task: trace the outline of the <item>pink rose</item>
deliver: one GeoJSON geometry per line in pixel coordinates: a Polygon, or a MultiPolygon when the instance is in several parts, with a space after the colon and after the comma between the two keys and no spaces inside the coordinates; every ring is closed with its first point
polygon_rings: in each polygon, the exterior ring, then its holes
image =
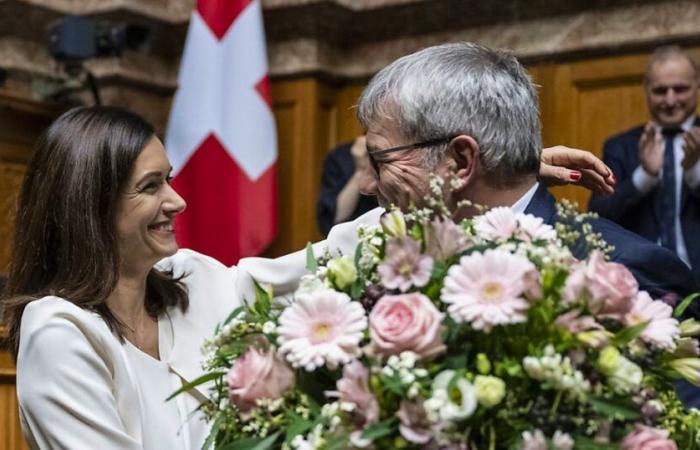
{"type": "Polygon", "coordinates": [[[338,396],[344,402],[348,402],[355,405],[353,412],[354,416],[357,420],[357,425],[363,427],[375,423],[379,420],[379,405],[375,397],[369,387],[369,370],[358,360],[354,360],[343,368],[343,377],[336,384],[338,392],[329,392],[329,396],[338,396]]]}
{"type": "Polygon", "coordinates": [[[230,401],[237,406],[243,413],[256,406],[257,399],[278,399],[294,384],[294,373],[284,360],[271,349],[267,353],[251,347],[241,357],[236,360],[227,375],[230,401]]]}
{"type": "Polygon", "coordinates": [[[677,450],[676,443],[669,439],[669,433],[668,431],[637,424],[634,430],[625,437],[621,444],[621,450],[677,450]]]}
{"type": "Polygon", "coordinates": [[[369,324],[371,340],[371,348],[375,353],[386,356],[399,354],[404,351],[410,351],[415,353],[419,359],[430,358],[444,351],[445,347],[441,337],[441,324],[444,316],[427,297],[419,293],[412,293],[403,295],[385,296],[377,302],[369,316],[369,324]]]}
{"type": "Polygon", "coordinates": [[[634,298],[638,291],[638,283],[630,271],[620,263],[606,262],[601,252],[595,251],[587,260],[578,264],[568,278],[564,290],[564,298],[571,303],[582,296],[586,299],[588,307],[592,314],[597,317],[606,317],[622,321],[623,316],[631,310],[634,298]]]}

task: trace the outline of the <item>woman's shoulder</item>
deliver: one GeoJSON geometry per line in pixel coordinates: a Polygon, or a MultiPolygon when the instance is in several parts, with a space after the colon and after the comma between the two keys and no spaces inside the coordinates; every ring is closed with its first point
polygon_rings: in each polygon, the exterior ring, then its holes
{"type": "Polygon", "coordinates": [[[75,334],[76,330],[81,334],[97,336],[112,336],[103,320],[95,313],[82,308],[67,300],[56,296],[48,296],[33,301],[27,304],[22,315],[20,330],[20,343],[26,342],[36,335],[51,328],[52,334],[59,333],[75,334]]]}
{"type": "Polygon", "coordinates": [[[209,272],[222,272],[234,270],[236,267],[228,268],[217,260],[213,258],[190,249],[180,249],[177,253],[160,261],[156,264],[156,268],[160,270],[171,270],[175,276],[181,276],[189,274],[193,272],[198,272],[203,270],[209,272]]]}

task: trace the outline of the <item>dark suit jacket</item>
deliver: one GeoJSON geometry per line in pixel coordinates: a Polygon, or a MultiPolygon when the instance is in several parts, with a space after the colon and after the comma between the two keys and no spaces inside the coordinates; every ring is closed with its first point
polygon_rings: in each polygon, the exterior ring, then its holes
{"type": "MultiPolygon", "coordinates": [[[[660,202],[658,186],[646,195],[642,195],[633,184],[632,175],[640,163],[638,155],[638,144],[643,128],[638,127],[609,139],[604,146],[603,160],[612,170],[617,180],[616,192],[609,196],[592,196],[589,209],[629,230],[638,234],[653,242],[658,242],[660,235],[660,202]]],[[[697,282],[700,283],[700,187],[693,190],[683,181],[682,186],[680,216],[682,232],[693,273],[697,282]]],[[[700,125],[700,120],[696,119],[695,125],[700,125]]]]}
{"type": "MultiPolygon", "coordinates": [[[[615,247],[610,256],[611,261],[623,264],[632,272],[639,284],[640,289],[648,291],[653,298],[657,299],[669,293],[675,294],[681,298],[700,290],[697,285],[689,269],[674,253],[631,232],[606,219],[598,219],[590,221],[594,231],[601,234],[602,238],[609,244],[615,247]]],[[[543,218],[544,222],[554,226],[557,219],[557,214],[554,198],[541,183],[525,212],[543,218]]],[[[699,309],[694,302],[688,312],[688,316],[700,318],[699,309]]],[[[577,254],[577,249],[572,249],[573,254],[580,258],[586,255],[577,254]]]]}
{"type": "MultiPolygon", "coordinates": [[[[317,222],[320,231],[325,237],[333,226],[337,207],[337,197],[355,172],[355,164],[351,151],[352,143],[347,143],[339,146],[328,154],[324,162],[317,206],[317,222]]],[[[366,196],[361,194],[354,211],[346,220],[350,221],[378,206],[375,196],[366,196]]]]}

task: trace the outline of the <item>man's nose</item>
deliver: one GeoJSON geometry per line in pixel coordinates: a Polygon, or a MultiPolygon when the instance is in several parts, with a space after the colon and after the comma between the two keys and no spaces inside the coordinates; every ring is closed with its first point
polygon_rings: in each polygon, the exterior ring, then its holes
{"type": "Polygon", "coordinates": [[[674,89],[670,88],[668,88],[665,93],[664,100],[667,104],[673,104],[676,102],[677,98],[676,94],[674,89]]]}

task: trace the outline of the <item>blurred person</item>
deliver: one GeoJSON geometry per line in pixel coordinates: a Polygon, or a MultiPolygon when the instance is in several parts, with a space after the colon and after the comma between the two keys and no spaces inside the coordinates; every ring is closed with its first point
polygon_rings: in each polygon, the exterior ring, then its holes
{"type": "Polygon", "coordinates": [[[353,142],[340,145],[327,154],[322,170],[320,191],[317,206],[317,223],[322,234],[326,236],[333,225],[354,219],[378,206],[375,197],[361,194],[360,187],[368,161],[364,136],[358,136],[353,142]]]}
{"type": "Polygon", "coordinates": [[[691,56],[676,46],[658,48],[650,57],[644,81],[644,86],[650,118],[648,122],[609,139],[604,144],[603,159],[612,170],[617,181],[617,189],[614,195],[604,197],[594,195],[590,202],[589,209],[672,251],[691,268],[696,279],[700,283],[700,239],[696,238],[700,230],[700,121],[696,114],[698,91],[698,68],[691,56]]]}

